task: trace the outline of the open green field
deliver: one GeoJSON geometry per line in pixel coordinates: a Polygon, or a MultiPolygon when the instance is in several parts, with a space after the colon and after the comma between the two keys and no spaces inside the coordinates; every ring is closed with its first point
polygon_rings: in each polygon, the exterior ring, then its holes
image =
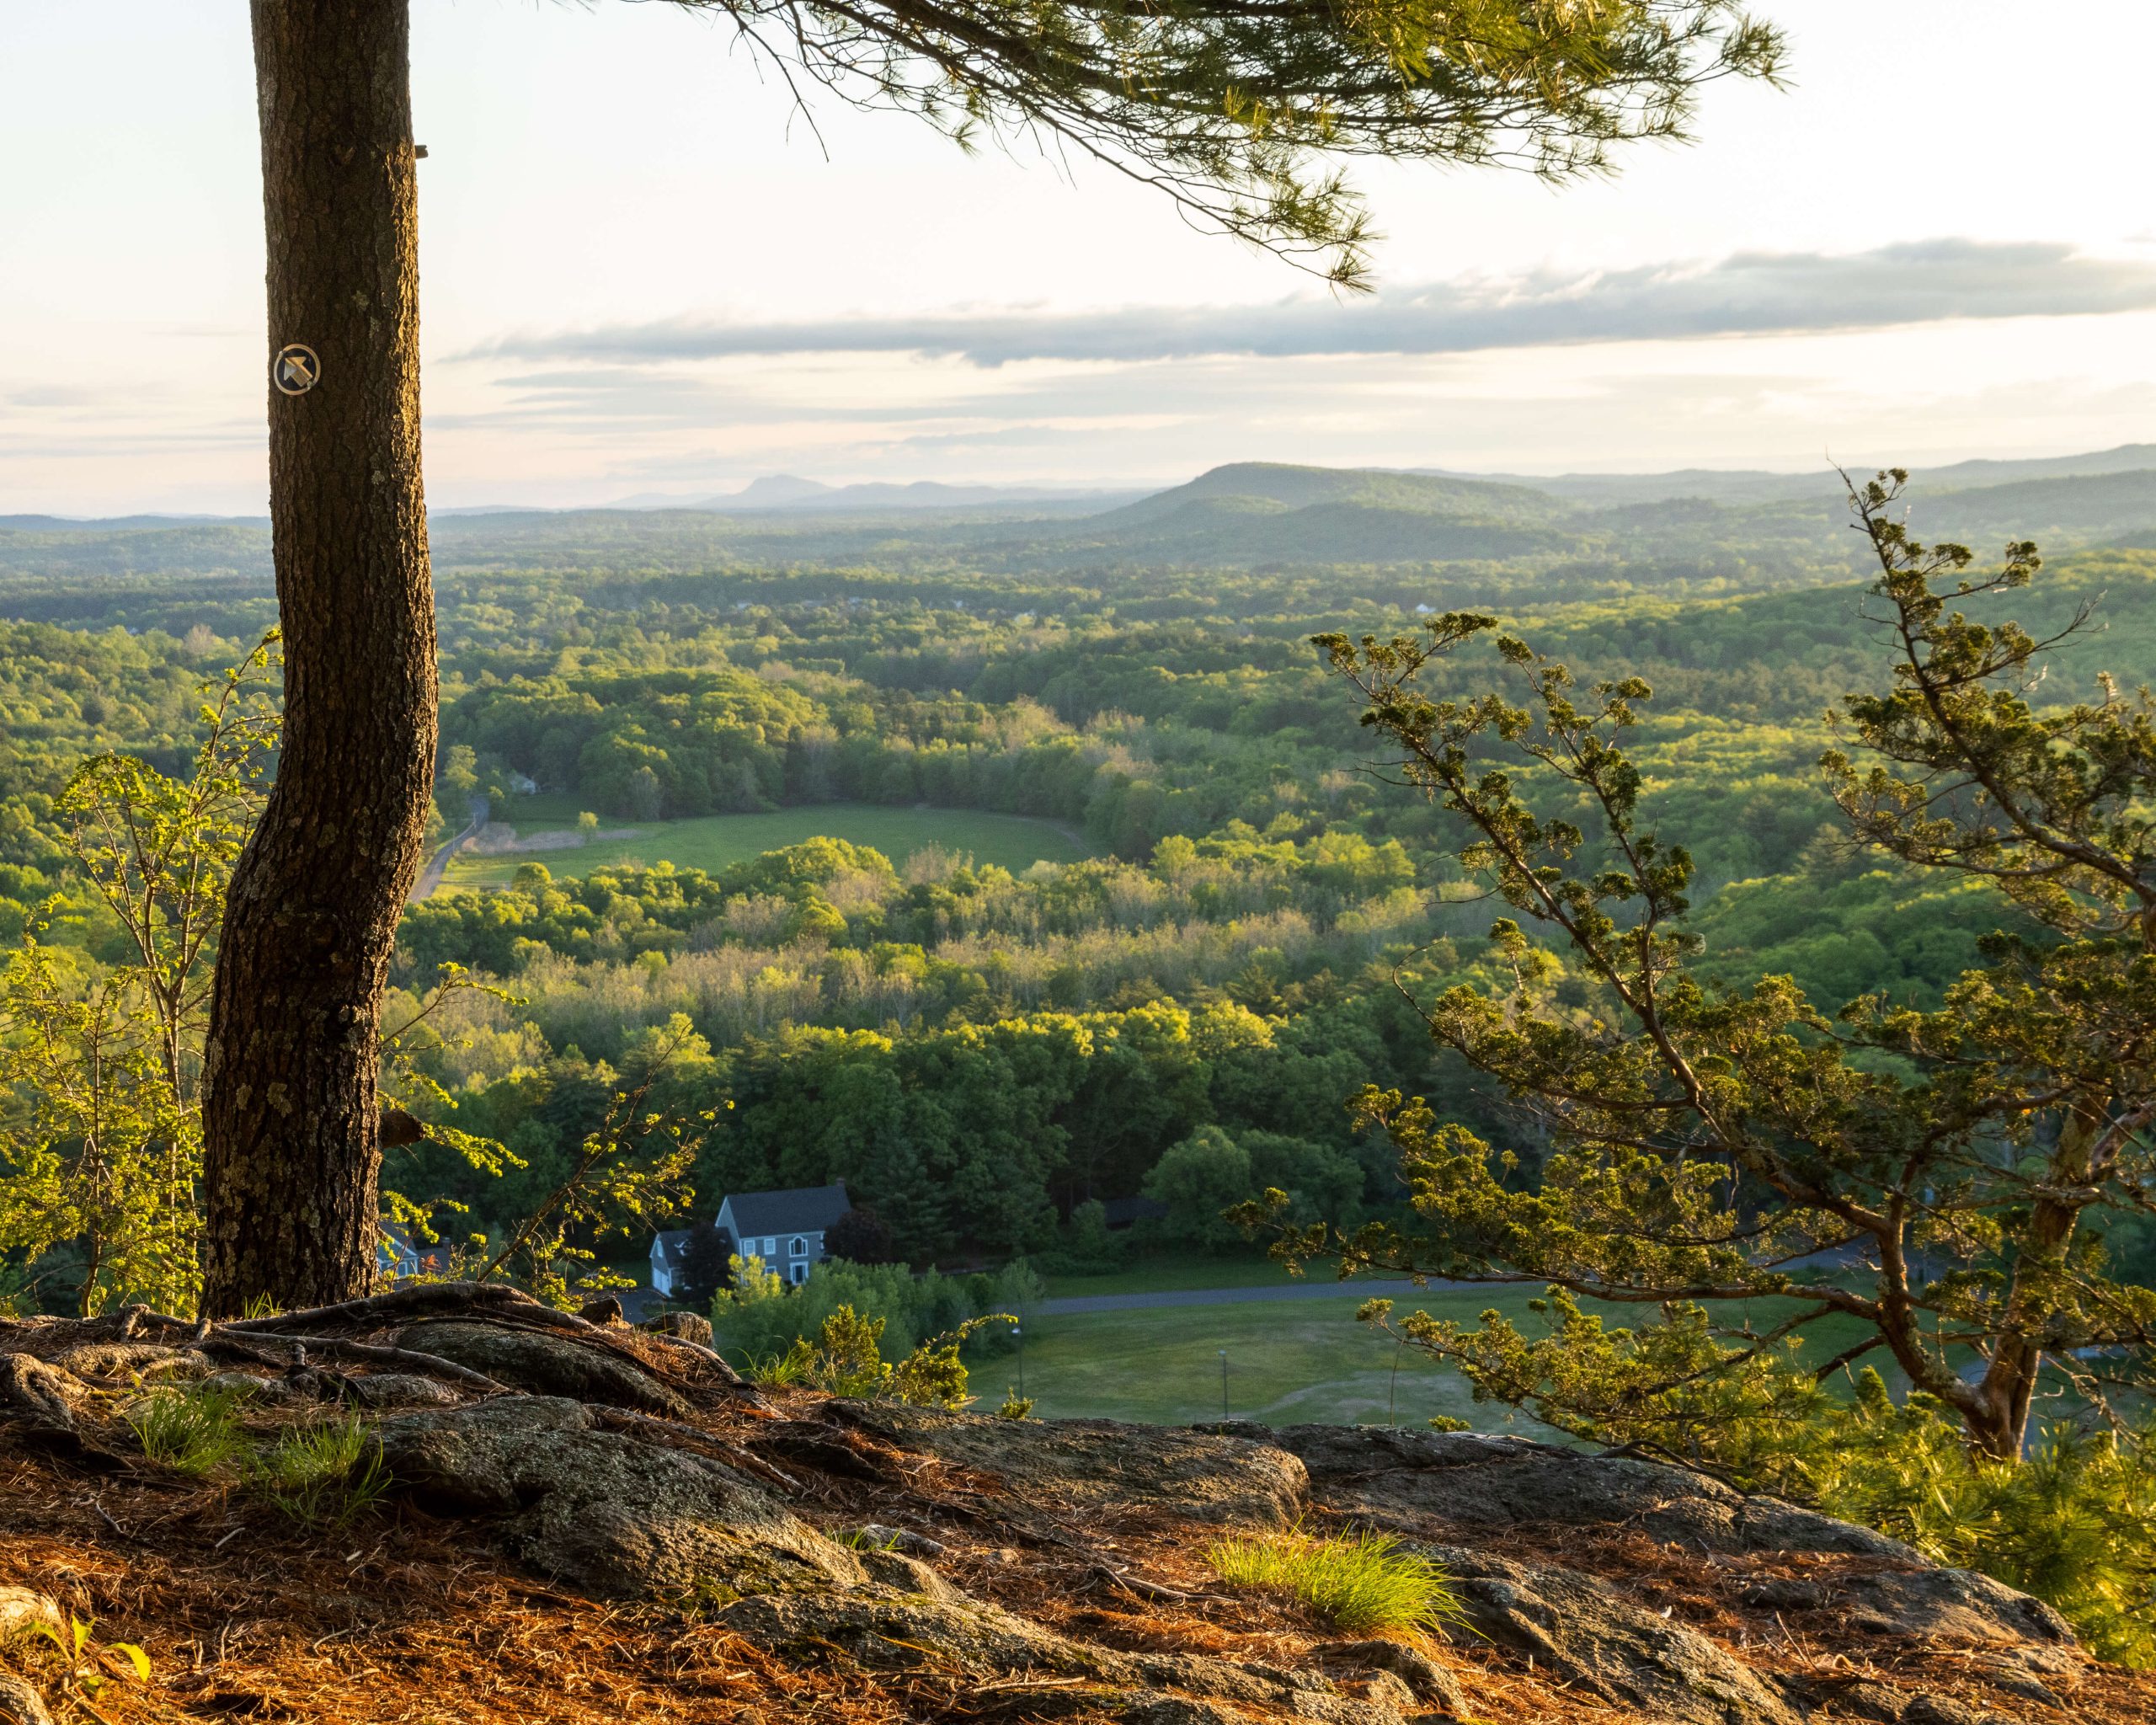
{"type": "MultiPolygon", "coordinates": [[[[766,812],[630,825],[607,820],[605,828],[633,834],[558,851],[452,859],[443,884],[443,890],[491,889],[506,885],[521,862],[540,861],[557,875],[582,874],[603,867],[665,861],[713,873],[764,852],[821,836],[874,847],[900,865],[908,856],[934,845],[1017,873],[1042,860],[1059,862],[1081,860],[1092,853],[1075,832],[1057,823],[1026,817],[968,810],[832,803],[766,812]]],[[[577,811],[563,798],[522,798],[508,820],[523,836],[572,829],[577,811]]]]}
{"type": "MultiPolygon", "coordinates": [[[[1227,1352],[1230,1415],[1277,1425],[1304,1422],[1419,1425],[1435,1413],[1470,1420],[1479,1429],[1548,1434],[1545,1429],[1499,1405],[1476,1405],[1464,1381],[1353,1320],[1362,1300],[1380,1293],[1395,1296],[1402,1310],[1417,1308],[1468,1322],[1493,1307],[1534,1334],[1540,1322],[1527,1309],[1534,1290],[1510,1288],[1411,1290],[1400,1285],[1355,1283],[1338,1297],[1035,1316],[1027,1326],[1025,1382],[1040,1417],[1097,1417],[1160,1423],[1185,1423],[1221,1417],[1220,1349],[1227,1352]]],[[[976,1366],[974,1392],[992,1404],[1017,1378],[1016,1357],[1006,1354],[976,1366]]],[[[1823,1321],[1807,1337],[1807,1354],[1828,1359],[1857,1333],[1843,1322],[1823,1321]]],[[[1089,1279],[1056,1286],[1054,1293],[1113,1291],[1089,1279]]],[[[1612,1310],[1604,1322],[1620,1324],[1626,1315],[1612,1310]]]]}

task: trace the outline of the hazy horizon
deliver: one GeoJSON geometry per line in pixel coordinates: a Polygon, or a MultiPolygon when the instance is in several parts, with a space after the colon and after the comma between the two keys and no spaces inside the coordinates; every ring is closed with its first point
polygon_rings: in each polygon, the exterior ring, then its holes
{"type": "MultiPolygon", "coordinates": [[[[1650,479],[1689,473],[1793,477],[1816,472],[1824,479],[1838,467],[1852,473],[1868,473],[1885,465],[1903,465],[1921,482],[1926,473],[1972,461],[2004,463],[2100,457],[2138,445],[2116,444],[2101,449],[2034,448],[1946,456],[1928,462],[1900,455],[1839,457],[1801,465],[1775,466],[1705,458],[1650,467],[1584,464],[1541,470],[1283,461],[1220,462],[1171,476],[1139,479],[1074,478],[1065,481],[1012,482],[956,475],[907,479],[832,478],[795,471],[763,473],[713,488],[646,492],[584,501],[558,503],[429,498],[430,513],[485,514],[493,510],[563,513],[594,510],[660,510],[677,506],[709,506],[772,481],[803,481],[836,493],[856,488],[929,485],[956,491],[994,490],[1017,499],[1149,494],[1177,489],[1223,467],[1243,465],[1300,467],[1406,474],[1424,474],[1496,482],[1595,478],[1650,479]]],[[[0,511],[0,517],[38,515],[83,523],[139,516],[214,521],[267,519],[267,499],[259,508],[227,510],[118,507],[92,512],[15,508],[0,511]]],[[[752,506],[755,508],[811,510],[810,504],[752,506]]]]}

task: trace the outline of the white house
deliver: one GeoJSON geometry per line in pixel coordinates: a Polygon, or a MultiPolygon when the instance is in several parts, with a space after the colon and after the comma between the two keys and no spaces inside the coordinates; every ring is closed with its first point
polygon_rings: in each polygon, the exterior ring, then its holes
{"type": "MultiPolygon", "coordinates": [[[[729,1251],[744,1258],[756,1258],[792,1286],[805,1282],[814,1264],[825,1257],[825,1233],[852,1208],[842,1182],[825,1187],[728,1195],[721,1204],[714,1225],[731,1243],[729,1251]]],[[[651,1246],[651,1284],[659,1294],[671,1297],[680,1274],[692,1231],[680,1230],[656,1234],[651,1246]]]]}

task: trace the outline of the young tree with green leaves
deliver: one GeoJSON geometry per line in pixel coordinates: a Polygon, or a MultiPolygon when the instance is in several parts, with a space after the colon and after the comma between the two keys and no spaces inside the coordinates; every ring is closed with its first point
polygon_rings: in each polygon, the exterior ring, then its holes
{"type": "MultiPolygon", "coordinates": [[[[420,867],[437,738],[434,626],[419,440],[416,158],[409,103],[408,0],[252,0],[269,259],[270,348],[309,351],[274,366],[270,393],[271,517],[289,698],[279,782],[234,878],[214,994],[205,1104],[205,1305],[229,1315],[262,1298],[301,1306],[358,1294],[372,1276],[379,1158],[379,1015],[398,914],[420,867]]],[[[1355,157],[1520,166],[1556,179],[1604,170],[1621,143],[1682,135],[1699,88],[1720,76],[1773,77],[1780,39],[1732,0],[1380,0],[1345,9],[1318,0],[1172,0],[1139,8],[976,0],[673,0],[728,19],[791,78],[863,105],[910,112],[965,142],[984,131],[1029,136],[1075,148],[1162,190],[1203,223],[1294,257],[1345,286],[1364,281],[1371,230],[1339,164],[1355,157]]]]}
{"type": "Polygon", "coordinates": [[[76,1306],[88,1316],[119,1298],[141,1298],[171,1311],[192,1310],[199,1282],[200,1090],[203,1022],[226,885],[259,813],[278,728],[274,692],[275,634],[207,692],[193,773],[172,780],[135,756],[105,752],[83,762],[55,802],[80,876],[114,917],[130,956],[103,974],[86,974],[81,949],[49,944],[29,930],[0,971],[0,1248],[19,1252],[32,1263],[58,1248],[75,1247],[76,1306]]]}
{"type": "Polygon", "coordinates": [[[1851,491],[1854,515],[1879,563],[1873,613],[1893,653],[1892,686],[1848,700],[1840,716],[1854,749],[1828,754],[1822,766],[1856,841],[1913,866],[1988,881],[2037,932],[1995,933],[1936,1012],[1865,996],[1828,1016],[1780,975],[1736,991],[1701,981],[1687,921],[1692,861],[1644,820],[1642,777],[1625,748],[1648,687],[1621,677],[1581,691],[1566,669],[1504,634],[1494,644],[1520,693],[1445,697],[1424,687],[1436,669],[1496,628],[1489,617],[1445,615],[1419,638],[1317,638],[1334,668],[1368,702],[1363,722],[1399,751],[1402,776],[1464,830],[1460,861],[1513,911],[1490,935],[1510,980],[1502,989],[1457,986],[1423,1008],[1434,1040],[1488,1077],[1547,1134],[1550,1153],[1532,1181],[1515,1158],[1396,1092],[1365,1092],[1355,1109],[1398,1145],[1416,1220],[1342,1236],[1318,1226],[1286,1233],[1286,1256],[1338,1251],[1344,1267],[1551,1288],[1558,1322],[1534,1339],[1496,1313],[1474,1328],[1415,1313],[1402,1332],[1494,1396],[1579,1434],[1726,1456],[1758,1422],[1805,1418],[1809,1384],[1880,1356],[1958,1421],[1976,1457],[2018,1459],[2047,1376],[2116,1422],[2122,1394],[2147,1391],[2156,1360],[2156,1291],[2106,1274],[2105,1226],[2156,1202],[2156,703],[2103,677],[2093,701],[2042,702],[2046,639],[1970,615],[2026,586],[2041,567],[2033,545],[2012,544],[1997,572],[1975,576],[1966,547],[1917,544],[1894,515],[1906,476],[1897,470],[1851,491]],[[1851,1339],[1808,1371],[1789,1343],[1817,1324],[1851,1339]],[[1587,1301],[1648,1308],[1649,1322],[1608,1331],[1587,1301]],[[1545,812],[1557,803],[1591,811],[1585,824],[1545,812]]]}

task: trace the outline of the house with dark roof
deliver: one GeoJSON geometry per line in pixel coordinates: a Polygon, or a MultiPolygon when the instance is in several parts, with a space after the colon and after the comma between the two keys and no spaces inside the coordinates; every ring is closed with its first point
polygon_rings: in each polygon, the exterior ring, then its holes
{"type": "Polygon", "coordinates": [[[658,1232],[653,1239],[650,1252],[649,1284],[659,1295],[671,1297],[686,1263],[689,1242],[694,1230],[683,1229],[658,1232]]]}
{"type": "MultiPolygon", "coordinates": [[[[718,1231],[731,1242],[730,1252],[744,1258],[756,1258],[792,1286],[805,1282],[814,1264],[826,1256],[825,1233],[853,1208],[842,1183],[823,1187],[727,1195],[714,1221],[718,1231]]],[[[656,1292],[671,1296],[680,1276],[692,1231],[681,1229],[656,1235],[651,1247],[651,1284],[656,1292]]]]}

